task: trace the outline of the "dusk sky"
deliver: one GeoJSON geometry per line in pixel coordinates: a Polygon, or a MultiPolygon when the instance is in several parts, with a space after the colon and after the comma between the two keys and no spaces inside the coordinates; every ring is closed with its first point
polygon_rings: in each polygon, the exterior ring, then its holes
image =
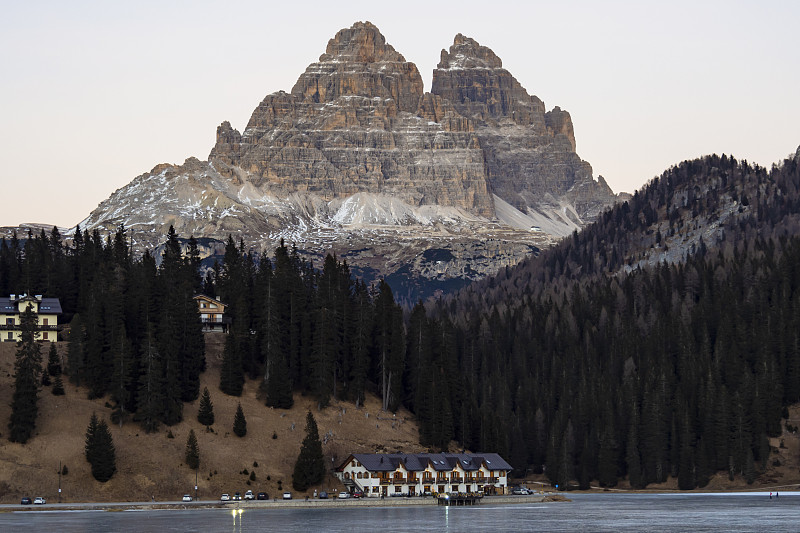
{"type": "Polygon", "coordinates": [[[111,193],[160,163],[181,163],[190,156],[206,159],[215,141],[216,127],[225,119],[242,132],[254,108],[268,93],[290,89],[309,63],[316,61],[336,32],[360,20],[375,23],[392,46],[418,66],[428,91],[441,48],[448,48],[459,31],[493,50],[527,91],[543,100],[548,110],[558,105],[572,114],[578,153],[616,191],[633,191],[677,162],[712,153],[726,153],[768,167],[794,152],[800,144],[800,3],[794,0],[750,2],[737,1],[477,2],[293,2],[237,1],[43,2],[5,3],[0,24],[0,161],[0,227],[35,222],[74,227],[111,193]]]}

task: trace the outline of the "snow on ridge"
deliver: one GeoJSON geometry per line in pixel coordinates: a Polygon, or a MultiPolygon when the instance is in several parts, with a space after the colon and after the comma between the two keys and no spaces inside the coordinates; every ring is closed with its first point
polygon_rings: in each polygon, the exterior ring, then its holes
{"type": "Polygon", "coordinates": [[[569,204],[561,202],[557,209],[542,211],[533,211],[529,209],[525,214],[495,194],[494,199],[496,215],[500,222],[513,228],[538,232],[540,231],[558,237],[568,236],[575,230],[580,228],[570,217],[567,213],[571,213],[577,218],[574,207],[569,204]]]}
{"type": "Polygon", "coordinates": [[[438,222],[448,223],[473,222],[477,219],[456,208],[431,205],[426,205],[415,207],[395,197],[361,192],[342,200],[331,202],[330,207],[334,213],[332,217],[333,221],[344,226],[399,226],[418,225],[431,226],[438,222]]]}

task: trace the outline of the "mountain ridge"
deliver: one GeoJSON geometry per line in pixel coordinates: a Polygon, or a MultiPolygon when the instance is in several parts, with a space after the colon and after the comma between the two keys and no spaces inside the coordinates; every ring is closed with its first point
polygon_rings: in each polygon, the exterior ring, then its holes
{"type": "MultiPolygon", "coordinates": [[[[577,155],[572,117],[558,106],[547,112],[542,100],[527,93],[492,50],[459,33],[433,73],[431,92],[425,92],[417,66],[393,48],[373,23],[359,22],[338,32],[328,43],[325,52],[305,69],[289,92],[280,91],[267,95],[256,107],[243,132],[222,121],[206,162],[190,156],[182,165],[160,164],[114,192],[78,225],[83,229],[109,234],[122,224],[128,229],[135,250],[154,249],[162,243],[170,225],[181,235],[212,238],[223,244],[229,235],[259,250],[272,250],[282,238],[297,245],[302,256],[314,258],[332,252],[342,255],[353,249],[366,251],[350,257],[352,266],[369,268],[379,276],[391,275],[407,265],[417,264],[426,249],[448,249],[459,266],[448,269],[464,281],[475,280],[516,262],[582,227],[618,199],[602,177],[593,178],[591,166],[577,155]],[[501,241],[499,261],[467,270],[461,267],[475,258],[486,240],[501,241]],[[375,241],[394,240],[395,246],[377,250],[375,241]]],[[[412,269],[411,275],[437,283],[424,272],[412,269]]]]}

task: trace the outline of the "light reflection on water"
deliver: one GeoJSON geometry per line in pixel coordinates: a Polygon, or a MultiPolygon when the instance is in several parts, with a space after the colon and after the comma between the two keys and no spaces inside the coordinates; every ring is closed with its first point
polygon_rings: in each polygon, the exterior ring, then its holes
{"type": "Polygon", "coordinates": [[[719,531],[748,532],[752,531],[793,532],[800,530],[800,494],[782,493],[780,499],[769,499],[768,492],[730,495],[676,494],[650,495],[614,494],[566,494],[574,501],[567,503],[494,505],[486,501],[475,507],[348,507],[305,509],[278,508],[272,509],[200,509],[121,512],[87,511],[82,512],[40,511],[0,513],[0,531],[12,531],[16,528],[35,531],[93,532],[185,532],[228,531],[243,533],[256,531],[307,532],[338,532],[357,533],[363,531],[390,530],[394,532],[414,531],[447,532],[576,531],[607,532],[626,531],[649,532],[719,531]]]}

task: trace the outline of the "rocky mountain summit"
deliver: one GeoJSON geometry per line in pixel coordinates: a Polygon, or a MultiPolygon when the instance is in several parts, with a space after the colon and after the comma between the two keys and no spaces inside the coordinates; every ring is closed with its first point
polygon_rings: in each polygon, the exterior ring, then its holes
{"type": "Polygon", "coordinates": [[[435,279],[475,279],[511,263],[586,224],[617,199],[603,179],[593,179],[591,166],[577,155],[571,115],[557,107],[547,112],[543,101],[528,94],[490,49],[459,33],[433,73],[432,91],[426,93],[417,67],[391,46],[370,22],[359,22],[337,33],[317,62],[309,65],[290,91],[270,94],[257,106],[241,134],[227,120],[217,128],[217,141],[205,162],[191,157],[182,165],[159,165],[112,194],[80,224],[81,228],[111,230],[124,223],[139,246],[154,247],[172,224],[180,235],[225,240],[229,234],[257,248],[271,248],[282,237],[310,256],[336,251],[356,269],[387,276],[410,265],[414,274],[435,279]],[[429,250],[445,250],[436,266],[420,265],[429,250]],[[478,261],[490,242],[494,260],[478,261]]]}

